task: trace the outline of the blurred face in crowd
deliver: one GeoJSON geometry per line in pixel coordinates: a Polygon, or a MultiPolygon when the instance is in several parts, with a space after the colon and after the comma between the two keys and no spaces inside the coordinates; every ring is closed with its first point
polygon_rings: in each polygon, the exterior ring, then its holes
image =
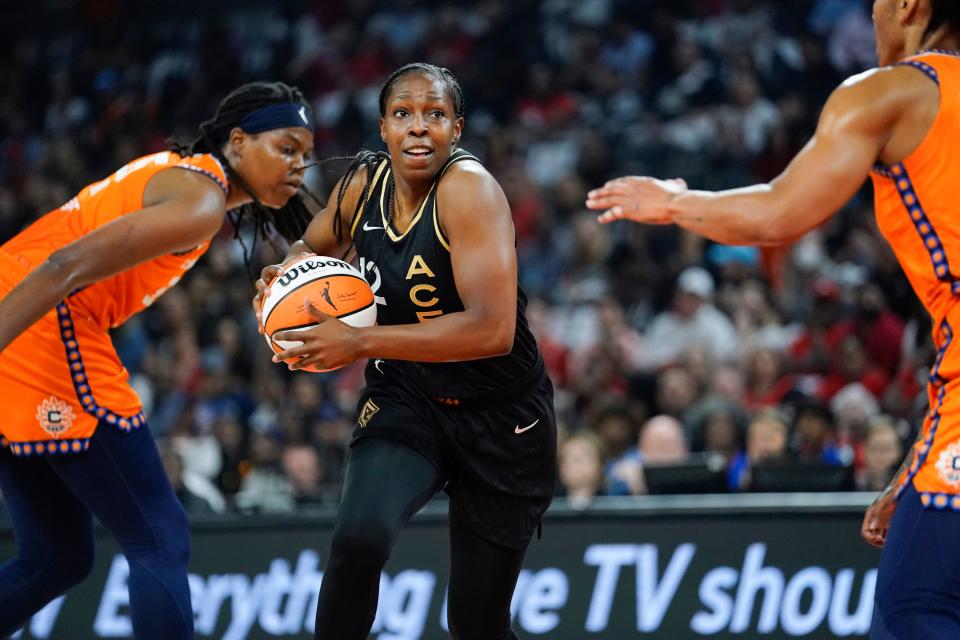
{"type": "Polygon", "coordinates": [[[726,452],[736,451],[738,442],[737,425],[728,411],[716,411],[709,416],[704,426],[704,444],[707,451],[726,452]]]}
{"type": "Polygon", "coordinates": [[[804,411],[799,414],[794,425],[794,431],[801,445],[802,446],[822,447],[831,431],[831,425],[826,418],[818,412],[810,411],[804,411]]]}
{"type": "Polygon", "coordinates": [[[673,367],[662,372],[657,379],[656,401],[662,412],[673,415],[680,415],[693,403],[697,395],[696,383],[692,376],[683,367],[673,367]]]}
{"type": "Polygon", "coordinates": [[[611,455],[618,456],[629,447],[635,436],[629,416],[625,413],[613,412],[599,419],[594,429],[611,455]]]}
{"type": "Polygon", "coordinates": [[[574,435],[564,443],[559,453],[559,471],[560,481],[570,494],[589,492],[594,494],[599,489],[603,481],[603,460],[599,445],[590,438],[574,435]]]}
{"type": "Polygon", "coordinates": [[[685,320],[693,317],[704,301],[699,295],[691,292],[680,290],[677,294],[674,301],[674,311],[676,315],[685,320]]]}
{"type": "Polygon", "coordinates": [[[770,416],[761,416],[753,420],[749,425],[747,439],[747,452],[751,461],[756,462],[767,459],[775,459],[781,457],[786,452],[787,438],[787,429],[784,423],[770,416]]]}
{"type": "Polygon", "coordinates": [[[412,71],[395,80],[386,97],[385,112],[380,121],[381,137],[388,149],[394,172],[408,182],[423,182],[432,180],[451,153],[462,132],[464,119],[455,115],[455,106],[443,80],[430,74],[412,71]]]}
{"type": "Polygon", "coordinates": [[[676,464],[684,462],[687,458],[688,450],[681,422],[669,416],[657,416],[647,421],[641,432],[639,443],[643,464],[676,464]]]}
{"type": "Polygon", "coordinates": [[[867,369],[867,354],[861,341],[855,336],[849,336],[842,341],[838,350],[836,358],[837,366],[844,375],[847,380],[854,381],[860,379],[867,369]]]}
{"type": "Polygon", "coordinates": [[[900,462],[903,454],[901,441],[892,425],[884,423],[878,423],[869,430],[864,455],[865,468],[871,473],[880,474],[891,472],[900,462]]]}
{"type": "Polygon", "coordinates": [[[291,197],[297,193],[303,181],[302,169],[308,161],[313,150],[313,132],[303,127],[289,127],[250,134],[237,127],[232,130],[227,145],[226,156],[231,165],[242,177],[248,189],[264,205],[273,208],[283,207],[291,197]]]}
{"type": "Polygon", "coordinates": [[[282,455],[282,464],[284,472],[288,480],[298,494],[309,494],[316,491],[320,487],[321,475],[320,461],[315,451],[307,446],[294,446],[286,448],[282,455]]]}

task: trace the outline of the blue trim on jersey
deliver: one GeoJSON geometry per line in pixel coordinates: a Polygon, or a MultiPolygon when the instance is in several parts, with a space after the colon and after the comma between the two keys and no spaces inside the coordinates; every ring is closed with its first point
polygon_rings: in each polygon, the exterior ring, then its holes
{"type": "Polygon", "coordinates": [[[921,71],[936,84],[939,86],[940,83],[938,74],[935,68],[924,62],[917,60],[908,60],[896,63],[891,66],[913,66],[921,71]]]}
{"type": "Polygon", "coordinates": [[[920,236],[928,252],[935,275],[940,281],[950,285],[952,294],[960,294],[960,281],[952,275],[947,257],[941,239],[929,219],[915,190],[906,168],[901,161],[889,167],[894,184],[917,232],[920,236]]]}
{"type": "Polygon", "coordinates": [[[911,485],[914,478],[925,462],[932,448],[933,443],[941,418],[940,411],[946,395],[946,380],[940,375],[939,370],[946,353],[953,339],[953,330],[945,318],[941,324],[941,333],[945,340],[939,350],[930,374],[929,381],[932,386],[938,389],[937,399],[930,412],[931,424],[929,433],[917,449],[915,458],[909,470],[906,480],[898,489],[895,497],[899,499],[907,487],[911,485]]]}
{"type": "Polygon", "coordinates": [[[23,457],[34,455],[65,454],[70,453],[79,453],[88,449],[90,445],[90,438],[83,438],[81,439],[53,440],[47,441],[19,442],[9,443],[9,449],[13,455],[23,457]]]}
{"type": "Polygon", "coordinates": [[[79,345],[76,339],[73,322],[69,307],[64,301],[57,305],[58,324],[61,340],[64,346],[68,365],[70,369],[72,383],[77,397],[84,411],[100,420],[125,431],[140,427],[146,424],[146,418],[142,411],[132,416],[122,416],[98,404],[94,396],[87,377],[79,345]]]}
{"type": "Polygon", "coordinates": [[[185,169],[200,173],[214,180],[224,193],[226,196],[229,192],[228,185],[218,176],[211,172],[198,166],[187,164],[177,164],[173,167],[185,169]]]}

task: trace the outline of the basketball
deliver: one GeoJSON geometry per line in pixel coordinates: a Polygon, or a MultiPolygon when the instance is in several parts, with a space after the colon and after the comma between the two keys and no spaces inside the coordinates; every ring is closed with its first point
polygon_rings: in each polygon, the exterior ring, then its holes
{"type": "MultiPolygon", "coordinates": [[[[311,255],[300,258],[287,265],[284,270],[270,285],[270,293],[263,301],[261,318],[265,339],[275,353],[303,344],[298,341],[282,341],[273,339],[276,333],[287,330],[306,330],[316,325],[315,320],[306,312],[305,301],[308,297],[313,305],[322,312],[354,327],[372,326],[376,322],[377,312],[372,289],[359,271],[347,262],[332,257],[311,255]]],[[[327,371],[308,366],[302,370],[316,372],[327,371]]]]}

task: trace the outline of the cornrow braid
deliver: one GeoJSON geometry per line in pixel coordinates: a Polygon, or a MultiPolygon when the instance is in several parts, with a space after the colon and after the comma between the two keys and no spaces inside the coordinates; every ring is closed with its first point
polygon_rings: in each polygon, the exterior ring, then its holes
{"type": "Polygon", "coordinates": [[[168,141],[168,149],[184,157],[199,153],[209,153],[218,158],[228,172],[230,181],[237,183],[253,198],[252,202],[241,206],[228,213],[234,228],[234,236],[243,247],[246,270],[251,273],[250,265],[258,237],[271,242],[271,229],[288,241],[293,243],[302,236],[313,216],[305,201],[309,199],[319,206],[320,199],[304,186],[279,209],[272,209],[259,202],[244,180],[229,164],[223,153],[223,148],[229,138],[229,134],[247,114],[271,104],[292,102],[301,104],[310,112],[310,107],[301,92],[296,88],[281,82],[252,82],[236,88],[220,102],[213,117],[199,124],[199,134],[191,143],[184,145],[174,140],[168,141]],[[254,227],[253,245],[248,249],[239,232],[246,220],[254,227]]]}
{"type": "Polygon", "coordinates": [[[382,87],[379,97],[379,108],[381,117],[386,116],[386,104],[389,93],[396,81],[403,76],[415,72],[435,77],[443,82],[453,104],[456,117],[465,117],[465,103],[462,90],[458,81],[449,69],[422,62],[414,62],[399,68],[389,76],[382,87]]]}
{"type": "MultiPolygon", "coordinates": [[[[357,201],[353,213],[348,220],[353,221],[360,213],[370,189],[377,166],[385,160],[389,163],[391,158],[387,152],[380,151],[361,150],[351,161],[347,168],[338,188],[336,199],[336,207],[332,222],[332,228],[338,243],[342,246],[344,239],[344,229],[342,203],[349,185],[354,177],[362,168],[366,169],[365,185],[361,196],[357,201]]],[[[345,253],[345,255],[349,253],[352,243],[345,253]]]]}

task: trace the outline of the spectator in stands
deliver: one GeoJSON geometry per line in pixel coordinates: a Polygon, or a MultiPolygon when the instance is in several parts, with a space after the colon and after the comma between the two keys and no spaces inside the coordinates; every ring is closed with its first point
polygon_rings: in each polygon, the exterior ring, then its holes
{"type": "Polygon", "coordinates": [[[718,362],[731,362],[738,356],[738,338],[730,320],[711,303],[715,288],[713,277],[702,267],[690,267],[682,272],[676,280],[676,290],[672,307],[655,317],[644,335],[644,348],[640,355],[638,364],[640,368],[648,371],[658,369],[679,361],[685,349],[693,345],[701,345],[709,349],[714,360],[718,362]]]}
{"type": "Polygon", "coordinates": [[[558,453],[560,495],[566,497],[569,505],[576,509],[584,509],[591,503],[594,497],[605,494],[605,482],[603,464],[605,456],[602,442],[592,431],[581,430],[573,434],[564,441],[558,453]]]}
{"type": "Polygon", "coordinates": [[[852,463],[852,459],[845,459],[836,442],[834,419],[828,408],[817,401],[808,401],[800,404],[796,411],[791,430],[791,452],[798,461],[809,464],[839,465],[852,463]]]}
{"type": "Polygon", "coordinates": [[[901,462],[904,454],[903,443],[895,428],[893,419],[888,416],[878,416],[872,423],[867,434],[864,450],[864,465],[856,475],[856,486],[858,490],[874,492],[880,491],[889,483],[901,462]]]}
{"type": "Polygon", "coordinates": [[[747,428],[746,451],[733,459],[728,470],[728,486],[731,491],[749,490],[751,482],[750,466],[760,463],[774,463],[785,459],[787,453],[788,435],[788,427],[785,418],[776,411],[768,410],[759,413],[751,420],[747,428]]]}
{"type": "Polygon", "coordinates": [[[284,448],[281,457],[281,465],[285,476],[290,486],[293,499],[298,506],[322,504],[324,496],[321,483],[323,476],[323,471],[320,459],[316,452],[312,447],[305,445],[295,445],[284,448]]]}

